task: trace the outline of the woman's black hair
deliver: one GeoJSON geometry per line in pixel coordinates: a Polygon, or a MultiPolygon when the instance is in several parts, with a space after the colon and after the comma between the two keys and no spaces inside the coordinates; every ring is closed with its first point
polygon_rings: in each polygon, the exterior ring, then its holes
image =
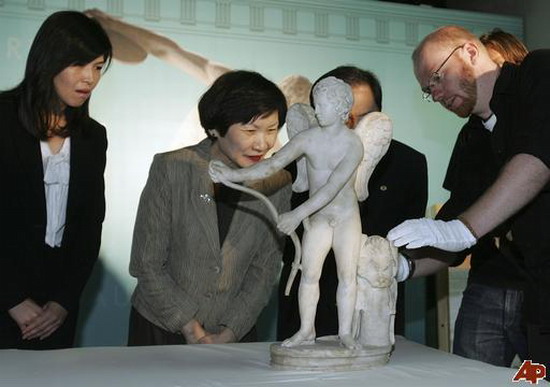
{"type": "Polygon", "coordinates": [[[28,57],[23,81],[14,89],[8,92],[17,95],[19,102],[19,117],[26,130],[36,137],[42,140],[48,138],[48,131],[61,113],[65,113],[66,124],[64,130],[58,135],[67,136],[78,127],[81,122],[89,117],[88,108],[89,99],[82,105],[78,107],[67,106],[64,110],[60,99],[55,90],[54,83],[54,77],[71,65],[86,65],[98,57],[103,56],[107,68],[112,56],[112,46],[106,33],[96,20],[89,18],[81,12],[71,11],[61,11],[52,14],[43,23],[37,33],[31,46],[28,57]]]}
{"type": "Polygon", "coordinates": [[[209,137],[213,138],[210,131],[215,129],[223,137],[231,125],[239,123],[245,124],[256,118],[262,117],[277,111],[279,128],[284,124],[287,110],[286,100],[283,94],[275,84],[256,72],[239,70],[229,72],[220,76],[204,94],[199,101],[198,107],[201,124],[209,137]]]}

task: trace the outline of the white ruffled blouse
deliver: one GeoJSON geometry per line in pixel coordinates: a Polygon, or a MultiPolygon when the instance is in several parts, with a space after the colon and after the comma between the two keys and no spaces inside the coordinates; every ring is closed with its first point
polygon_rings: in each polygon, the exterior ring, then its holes
{"type": "Polygon", "coordinates": [[[45,243],[51,247],[57,247],[61,246],[66,219],[66,212],[68,196],[70,169],[70,138],[66,138],[61,148],[58,153],[53,154],[47,142],[41,140],[41,151],[43,164],[47,217],[47,222],[45,238],[45,243]]]}

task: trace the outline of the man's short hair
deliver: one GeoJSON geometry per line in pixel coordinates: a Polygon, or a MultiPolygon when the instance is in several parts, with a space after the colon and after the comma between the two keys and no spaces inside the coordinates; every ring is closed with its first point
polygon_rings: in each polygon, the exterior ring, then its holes
{"type": "Polygon", "coordinates": [[[443,48],[447,48],[451,49],[464,43],[470,41],[477,42],[480,48],[484,50],[483,46],[477,37],[468,30],[459,26],[444,26],[432,32],[425,37],[414,50],[412,55],[412,59],[415,66],[418,64],[420,54],[427,45],[435,44],[443,48]]]}

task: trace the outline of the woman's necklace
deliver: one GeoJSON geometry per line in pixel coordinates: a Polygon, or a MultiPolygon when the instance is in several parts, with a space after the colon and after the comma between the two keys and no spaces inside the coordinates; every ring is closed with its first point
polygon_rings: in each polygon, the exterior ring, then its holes
{"type": "Polygon", "coordinates": [[[47,137],[47,142],[52,154],[57,154],[61,149],[63,145],[65,138],[59,135],[65,130],[66,121],[64,116],[58,116],[54,118],[52,126],[53,128],[49,129],[47,133],[48,139],[47,137]]]}

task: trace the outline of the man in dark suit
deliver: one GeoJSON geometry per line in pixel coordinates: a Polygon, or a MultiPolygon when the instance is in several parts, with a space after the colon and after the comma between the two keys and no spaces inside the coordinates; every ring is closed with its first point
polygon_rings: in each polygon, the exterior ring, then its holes
{"type": "MultiPolygon", "coordinates": [[[[412,148],[393,139],[388,150],[375,169],[369,181],[369,197],[363,202],[359,203],[362,223],[362,230],[364,234],[385,236],[389,230],[407,218],[424,216],[427,202],[427,166],[425,156],[412,148]]],[[[373,73],[351,66],[340,66],[320,77],[314,84],[329,76],[341,79],[352,87],[354,101],[347,124],[352,130],[362,118],[370,112],[382,110],[382,91],[379,81],[373,73]]],[[[338,325],[336,299],[336,290],[338,283],[334,256],[331,250],[325,261],[320,282],[320,297],[317,308],[315,328],[317,336],[338,334],[338,325]]],[[[283,259],[284,263],[279,285],[279,305],[277,337],[281,340],[288,338],[299,329],[300,323],[298,308],[298,290],[299,278],[295,279],[289,296],[285,296],[284,293],[294,257],[294,246],[288,242],[283,259]]],[[[396,321],[396,333],[403,334],[404,328],[404,314],[403,289],[400,283],[396,321]]],[[[292,194],[292,209],[308,199],[308,192],[292,194]]],[[[301,236],[301,227],[298,231],[301,236]]]]}

